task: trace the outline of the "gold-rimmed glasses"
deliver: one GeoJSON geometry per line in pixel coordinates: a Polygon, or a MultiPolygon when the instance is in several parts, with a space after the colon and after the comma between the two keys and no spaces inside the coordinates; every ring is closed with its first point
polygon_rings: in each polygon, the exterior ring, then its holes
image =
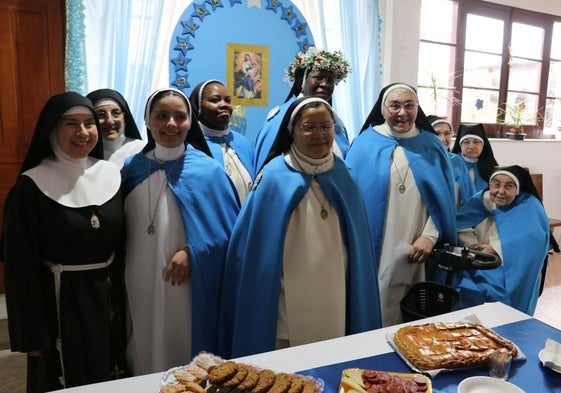
{"type": "Polygon", "coordinates": [[[384,105],[387,110],[393,115],[398,113],[403,109],[407,112],[412,112],[417,109],[418,105],[418,103],[410,101],[409,101],[402,104],[396,102],[392,102],[388,105],[384,105]]]}

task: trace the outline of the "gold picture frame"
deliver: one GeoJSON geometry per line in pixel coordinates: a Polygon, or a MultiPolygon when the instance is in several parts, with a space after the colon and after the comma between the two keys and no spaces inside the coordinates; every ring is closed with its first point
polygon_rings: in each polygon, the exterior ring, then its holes
{"type": "Polygon", "coordinates": [[[233,43],[227,43],[227,61],[226,78],[227,86],[232,97],[232,105],[251,106],[268,106],[268,79],[269,57],[269,46],[252,45],[233,43]]]}

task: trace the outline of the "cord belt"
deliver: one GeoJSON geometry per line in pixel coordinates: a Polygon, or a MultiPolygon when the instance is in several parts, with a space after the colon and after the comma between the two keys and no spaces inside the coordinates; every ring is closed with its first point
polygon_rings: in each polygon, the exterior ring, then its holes
{"type": "Polygon", "coordinates": [[[57,264],[47,261],[42,262],[50,269],[54,276],[55,295],[57,311],[58,331],[58,336],[55,345],[59,353],[62,375],[59,380],[63,387],[66,388],[64,366],[62,349],[61,330],[60,294],[61,278],[62,273],[66,271],[71,272],[95,270],[108,267],[113,261],[114,257],[114,253],[112,253],[108,260],[104,262],[98,263],[79,265],[67,265],[57,264]]]}

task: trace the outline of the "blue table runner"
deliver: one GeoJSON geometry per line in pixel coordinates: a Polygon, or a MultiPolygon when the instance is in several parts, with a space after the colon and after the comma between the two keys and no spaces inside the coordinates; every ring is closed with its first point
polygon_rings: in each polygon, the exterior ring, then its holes
{"type": "MultiPolygon", "coordinates": [[[[527,357],[523,360],[515,360],[511,365],[509,381],[522,389],[527,393],[561,393],[561,374],[542,366],[538,356],[539,351],[544,348],[546,338],[551,338],[561,343],[561,331],[554,328],[536,319],[529,319],[493,328],[495,332],[515,343],[527,357]]],[[[411,373],[412,371],[394,351],[384,354],[301,371],[298,374],[309,375],[324,380],[324,393],[334,393],[338,392],[341,375],[342,371],[347,368],[359,368],[386,371],[411,373]]],[[[464,379],[473,376],[486,376],[490,373],[486,367],[467,369],[440,373],[432,379],[433,393],[456,393],[458,384],[464,379]]],[[[363,345],[371,345],[366,341],[363,345]]]]}

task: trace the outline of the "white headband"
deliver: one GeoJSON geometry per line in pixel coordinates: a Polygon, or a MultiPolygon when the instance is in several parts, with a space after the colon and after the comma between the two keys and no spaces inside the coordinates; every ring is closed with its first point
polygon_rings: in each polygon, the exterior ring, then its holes
{"type": "Polygon", "coordinates": [[[310,103],[315,102],[319,102],[323,103],[329,107],[330,109],[331,107],[328,102],[323,99],[318,97],[313,96],[305,99],[296,106],[291,114],[287,128],[290,134],[292,135],[293,129],[293,123],[294,119],[303,106],[310,103]]]}
{"type": "Polygon", "coordinates": [[[520,184],[518,178],[512,173],[508,171],[504,170],[499,170],[494,172],[490,178],[489,183],[490,184],[494,178],[498,175],[505,175],[510,177],[514,182],[517,188],[516,195],[519,195],[520,189],[520,184]]]}
{"type": "Polygon", "coordinates": [[[89,114],[93,115],[93,113],[91,109],[85,106],[73,106],[64,112],[62,115],[63,116],[71,115],[76,114],[89,114]]]}
{"type": "Polygon", "coordinates": [[[474,134],[467,134],[460,138],[460,144],[466,139],[475,139],[480,141],[483,143],[484,143],[484,139],[479,136],[474,134]]]}
{"type": "Polygon", "coordinates": [[[382,114],[383,116],[383,112],[385,105],[385,101],[390,92],[391,92],[397,89],[404,89],[409,91],[415,95],[417,98],[417,94],[414,89],[410,86],[406,84],[399,83],[394,85],[393,85],[386,90],[382,98],[382,104],[381,108],[382,114]]]}
{"type": "Polygon", "coordinates": [[[147,101],[146,107],[145,108],[144,119],[146,127],[149,129],[149,123],[150,111],[152,104],[152,102],[157,95],[161,92],[166,91],[173,91],[177,93],[185,99],[188,111],[188,115],[191,120],[191,114],[192,110],[189,98],[181,91],[175,88],[166,87],[168,88],[162,88],[155,91],[151,94],[147,101]]]}
{"type": "Polygon", "coordinates": [[[218,83],[224,86],[225,86],[224,83],[219,80],[213,79],[207,81],[202,84],[198,93],[198,111],[197,115],[200,115],[202,112],[202,104],[203,92],[206,86],[211,83],[218,83]]]}
{"type": "Polygon", "coordinates": [[[452,127],[451,123],[450,123],[445,120],[441,119],[437,119],[431,123],[431,126],[434,126],[438,124],[446,124],[451,128],[449,129],[453,130],[452,127]]]}
{"type": "Polygon", "coordinates": [[[102,98],[95,103],[94,106],[96,109],[101,106],[105,106],[110,105],[118,106],[120,109],[120,104],[115,100],[111,98],[102,98]]]}

